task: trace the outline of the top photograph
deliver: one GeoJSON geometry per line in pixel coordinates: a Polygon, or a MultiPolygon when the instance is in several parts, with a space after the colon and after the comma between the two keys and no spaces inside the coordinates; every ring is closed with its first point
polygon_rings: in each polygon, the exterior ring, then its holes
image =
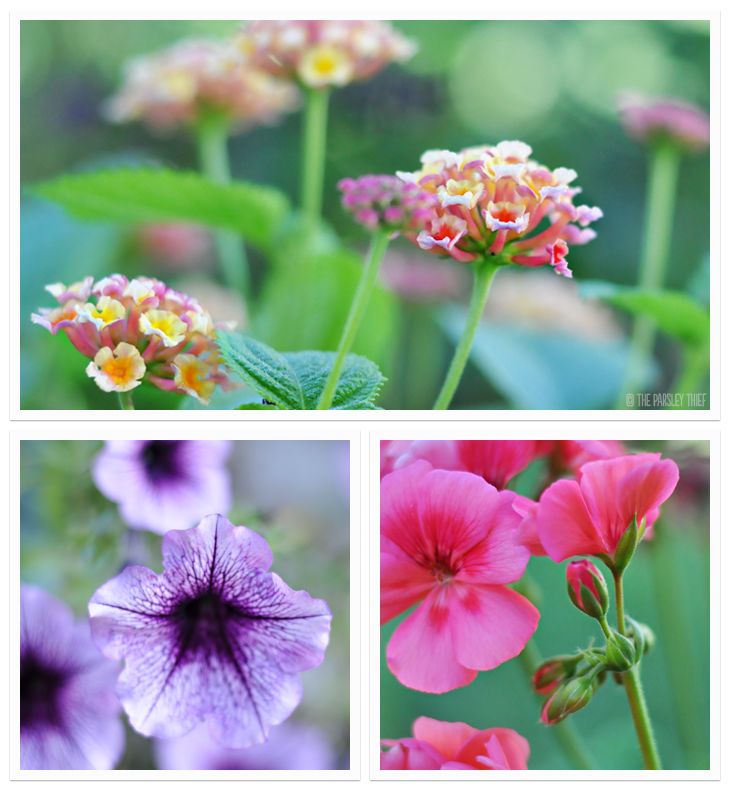
{"type": "Polygon", "coordinates": [[[20,410],[346,410],[707,412],[710,408],[711,271],[710,118],[710,21],[663,21],[73,21],[20,21],[20,395],[20,410]]]}

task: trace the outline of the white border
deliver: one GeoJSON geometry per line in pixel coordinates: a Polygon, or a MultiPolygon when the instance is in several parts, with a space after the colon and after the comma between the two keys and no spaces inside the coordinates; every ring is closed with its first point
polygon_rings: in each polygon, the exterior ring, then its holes
{"type": "Polygon", "coordinates": [[[379,540],[379,441],[385,439],[539,439],[706,440],[710,442],[710,517],[711,521],[710,600],[710,666],[711,680],[710,703],[710,770],[662,770],[657,772],[642,770],[538,770],[499,772],[499,780],[494,779],[495,774],[489,774],[489,782],[540,781],[571,781],[640,780],[644,781],[689,780],[719,780],[720,776],[720,634],[720,577],[721,573],[720,502],[720,435],[717,429],[695,424],[638,427],[626,424],[593,423],[589,426],[564,424],[535,426],[518,424],[461,426],[424,424],[392,430],[382,427],[370,433],[369,462],[371,486],[369,527],[370,531],[369,574],[370,588],[365,592],[370,604],[369,621],[370,627],[369,662],[368,673],[373,687],[369,713],[370,728],[369,769],[370,780],[405,781],[484,781],[484,773],[477,771],[382,771],[379,766],[380,694],[379,540]]]}
{"type": "Polygon", "coordinates": [[[238,431],[216,426],[166,423],[150,431],[144,427],[116,426],[94,426],[82,431],[66,426],[40,426],[33,430],[26,429],[10,432],[10,455],[11,489],[15,494],[9,498],[10,508],[8,590],[10,608],[8,620],[10,653],[9,670],[10,687],[13,691],[10,699],[9,734],[10,753],[8,763],[10,780],[63,781],[126,780],[184,781],[280,781],[284,780],[335,781],[352,781],[360,779],[360,753],[363,694],[361,663],[362,604],[361,595],[361,558],[365,533],[360,517],[362,497],[360,435],[355,432],[344,432],[334,426],[311,425],[308,429],[300,429],[294,437],[277,431],[275,437],[269,425],[241,427],[238,431]],[[282,441],[287,440],[305,441],[310,440],[348,441],[350,445],[350,552],[350,668],[349,672],[350,724],[350,768],[339,770],[260,770],[242,771],[112,770],[108,771],[80,770],[19,770],[19,699],[17,693],[17,679],[19,675],[20,504],[20,441],[127,439],[179,439],[182,435],[186,438],[282,441]]]}
{"type": "MultiPolygon", "coordinates": [[[[240,19],[247,8],[238,3],[210,0],[204,4],[205,15],[201,17],[199,5],[176,3],[166,8],[174,13],[168,17],[153,3],[129,0],[120,8],[108,3],[102,5],[86,0],[68,0],[61,6],[35,0],[13,10],[10,19],[10,130],[9,269],[10,363],[9,392],[11,420],[158,420],[162,417],[195,421],[234,420],[249,423],[261,421],[328,421],[397,422],[433,418],[433,411],[333,412],[280,412],[272,413],[244,411],[148,411],[131,414],[110,410],[21,410],[20,405],[20,278],[19,274],[20,176],[19,60],[21,19],[162,19],[166,18],[240,19]]],[[[701,422],[720,418],[720,231],[720,69],[720,2],[695,2],[688,8],[686,4],[665,2],[656,4],[616,0],[611,3],[558,2],[546,5],[535,0],[521,0],[518,8],[464,0],[457,7],[463,19],[483,19],[486,12],[493,19],[512,19],[518,10],[520,19],[709,19],[711,23],[711,180],[710,184],[711,328],[709,410],[675,410],[672,418],[701,422]]],[[[437,418],[444,421],[477,420],[521,420],[538,421],[555,419],[584,421],[606,419],[636,422],[667,420],[667,411],[589,410],[498,410],[440,411],[437,418]]],[[[400,19],[438,19],[449,15],[444,6],[433,2],[420,3],[415,8],[403,3],[373,0],[367,4],[367,18],[400,19]]],[[[313,2],[306,5],[309,18],[347,18],[347,8],[336,2],[313,2]]],[[[294,18],[300,15],[301,7],[293,2],[271,2],[266,5],[267,18],[294,18]]]]}

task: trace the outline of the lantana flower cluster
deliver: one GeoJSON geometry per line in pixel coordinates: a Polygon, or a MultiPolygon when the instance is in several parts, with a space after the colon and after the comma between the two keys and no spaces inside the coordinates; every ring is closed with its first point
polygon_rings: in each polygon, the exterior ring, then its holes
{"type": "Polygon", "coordinates": [[[367,175],[356,179],[348,178],[342,180],[337,184],[342,194],[342,206],[352,214],[355,220],[372,231],[381,229],[392,234],[409,231],[415,232],[426,222],[436,208],[437,200],[433,194],[413,183],[405,183],[396,176],[380,175],[367,175]]]}
{"type": "Polygon", "coordinates": [[[229,41],[208,39],[186,39],[158,53],[135,58],[126,65],[124,83],[119,92],[108,101],[105,113],[114,122],[143,121],[153,128],[168,129],[182,125],[194,125],[209,113],[222,114],[238,128],[274,122],[284,113],[295,109],[298,104],[298,92],[293,85],[273,78],[265,72],[252,66],[229,41]]]}
{"type": "Polygon", "coordinates": [[[144,380],[163,390],[185,393],[204,403],[208,402],[216,386],[226,382],[214,341],[215,329],[212,318],[195,299],[155,279],[143,277],[130,280],[121,274],[114,274],[95,282],[91,276],[69,286],[57,282],[45,288],[59,302],[56,308],[42,308],[31,316],[32,321],[54,334],[63,332],[80,352],[91,360],[85,371],[103,391],[124,393],[138,387],[144,380]]]}
{"type": "Polygon", "coordinates": [[[415,44],[401,35],[389,23],[373,20],[260,20],[247,23],[241,30],[236,40],[238,48],[253,65],[275,76],[293,80],[308,88],[342,87],[352,82],[369,78],[391,63],[406,61],[416,52],[415,44]]]}
{"type": "Polygon", "coordinates": [[[490,256],[500,256],[503,261],[529,267],[550,265],[558,275],[573,276],[566,260],[570,246],[588,243],[597,235],[589,226],[603,215],[601,209],[574,201],[582,190],[573,184],[577,176],[576,170],[564,167],[551,169],[530,158],[533,150],[524,142],[513,140],[485,146],[470,147],[458,152],[431,149],[421,156],[421,169],[414,172],[399,172],[398,176],[405,182],[415,184],[438,197],[434,210],[419,232],[410,235],[411,240],[424,250],[447,255],[466,263],[490,256]]]}

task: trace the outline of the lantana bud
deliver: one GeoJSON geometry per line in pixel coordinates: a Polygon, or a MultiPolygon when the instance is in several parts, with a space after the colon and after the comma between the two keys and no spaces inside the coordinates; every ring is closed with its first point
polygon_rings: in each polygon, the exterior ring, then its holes
{"type": "Polygon", "coordinates": [[[541,722],[547,725],[557,724],[572,714],[586,706],[590,701],[596,688],[595,671],[572,679],[560,686],[548,699],[543,706],[541,714],[541,722]]]}
{"type": "Polygon", "coordinates": [[[437,201],[434,195],[422,189],[414,183],[406,183],[394,176],[384,175],[368,175],[355,179],[347,178],[340,181],[338,187],[342,193],[342,206],[354,216],[355,220],[371,231],[382,229],[395,235],[403,231],[415,232],[422,228],[434,209],[437,201]]]}
{"type": "Polygon", "coordinates": [[[637,662],[637,651],[632,640],[626,636],[612,630],[611,636],[608,638],[605,650],[606,661],[607,667],[614,671],[623,672],[631,668],[637,662]]]}
{"type": "Polygon", "coordinates": [[[600,620],[605,617],[609,607],[609,598],[605,579],[596,566],[588,560],[578,560],[570,563],[566,569],[566,576],[568,593],[571,600],[575,606],[589,616],[600,620]]]}

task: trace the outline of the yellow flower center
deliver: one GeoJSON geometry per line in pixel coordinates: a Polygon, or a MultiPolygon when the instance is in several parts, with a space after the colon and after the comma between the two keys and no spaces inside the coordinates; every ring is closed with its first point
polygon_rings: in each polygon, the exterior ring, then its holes
{"type": "Polygon", "coordinates": [[[113,357],[103,364],[102,371],[118,385],[126,384],[135,379],[135,363],[136,361],[134,357],[113,357]]]}

